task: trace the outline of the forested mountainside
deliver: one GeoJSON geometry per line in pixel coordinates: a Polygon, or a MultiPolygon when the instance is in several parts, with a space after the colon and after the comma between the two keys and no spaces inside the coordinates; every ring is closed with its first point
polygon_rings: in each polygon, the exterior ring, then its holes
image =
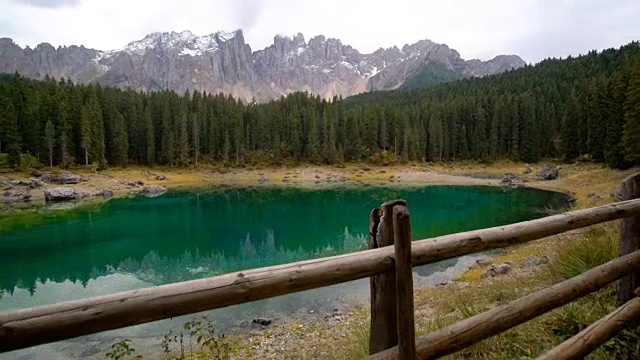
{"type": "Polygon", "coordinates": [[[383,91],[330,101],[298,92],[266,104],[244,103],[227,95],[192,92],[182,96],[170,91],[147,93],[90,85],[76,85],[68,80],[27,81],[17,73],[0,82],[0,152],[8,152],[10,165],[17,166],[22,152],[31,154],[42,162],[65,167],[74,164],[115,165],[139,164],[187,165],[204,161],[230,164],[300,162],[327,163],[358,161],[386,162],[398,160],[447,161],[461,159],[491,160],[504,157],[533,162],[545,157],[590,158],[620,168],[640,163],[640,47],[637,41],[621,47],[565,59],[549,59],[535,65],[488,77],[459,80],[427,89],[407,91],[383,91]]]}

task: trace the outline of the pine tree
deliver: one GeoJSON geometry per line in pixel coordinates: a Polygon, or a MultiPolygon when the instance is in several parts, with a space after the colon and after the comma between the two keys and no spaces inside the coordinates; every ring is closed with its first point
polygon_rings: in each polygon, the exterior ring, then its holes
{"type": "Polygon", "coordinates": [[[115,115],[111,137],[111,148],[113,152],[111,157],[113,160],[113,165],[118,166],[126,166],[128,163],[128,150],[129,148],[128,139],[124,117],[115,109],[115,115]]]}
{"type": "Polygon", "coordinates": [[[145,159],[147,165],[151,165],[155,163],[156,156],[155,155],[155,136],[153,123],[151,113],[151,107],[148,103],[144,109],[143,117],[144,123],[146,143],[145,159]]]}
{"type": "Polygon", "coordinates": [[[429,150],[429,159],[432,161],[442,161],[443,159],[444,140],[442,119],[432,114],[429,123],[429,132],[428,130],[430,147],[429,150]]]}
{"type": "Polygon", "coordinates": [[[535,101],[531,93],[526,93],[520,97],[519,106],[519,116],[521,120],[520,137],[520,155],[519,159],[525,162],[530,163],[538,161],[538,134],[534,126],[535,120],[535,101]]]}
{"type": "Polygon", "coordinates": [[[160,112],[161,118],[161,143],[160,154],[162,161],[166,164],[173,166],[175,162],[175,134],[173,128],[173,122],[168,102],[165,95],[165,99],[161,99],[162,104],[160,112]]]}
{"type": "Polygon", "coordinates": [[[55,131],[54,126],[50,118],[46,123],[44,131],[44,140],[47,147],[49,163],[49,166],[52,167],[53,163],[55,143],[55,131]]]}
{"type": "Polygon", "coordinates": [[[1,124],[4,137],[3,146],[8,154],[8,164],[13,168],[20,166],[20,154],[21,144],[17,118],[14,106],[9,99],[0,97],[0,108],[4,109],[0,113],[0,126],[1,124]]]}
{"type": "Polygon", "coordinates": [[[625,115],[624,106],[626,99],[629,80],[629,73],[625,71],[615,73],[612,77],[610,91],[610,106],[607,114],[608,118],[604,152],[605,160],[610,167],[622,169],[626,168],[630,165],[625,159],[624,148],[622,138],[625,121],[625,115]]]}
{"type": "Polygon", "coordinates": [[[578,140],[579,136],[578,129],[575,125],[576,120],[576,115],[579,111],[578,104],[578,100],[575,94],[575,89],[569,97],[562,120],[562,136],[561,140],[563,157],[567,162],[576,159],[579,155],[578,140]]]}
{"type": "Polygon", "coordinates": [[[310,110],[308,115],[309,121],[308,142],[307,151],[309,159],[312,163],[318,163],[321,157],[320,154],[320,149],[318,129],[317,118],[315,108],[310,110]]]}
{"type": "Polygon", "coordinates": [[[81,112],[80,132],[81,136],[80,145],[84,152],[84,164],[89,166],[89,154],[91,146],[91,132],[90,111],[87,105],[83,105],[81,112]]]}
{"type": "Polygon", "coordinates": [[[625,159],[633,163],[640,163],[640,55],[638,55],[635,60],[631,69],[630,76],[625,105],[624,119],[625,121],[623,136],[622,140],[625,152],[625,159]]]}
{"type": "Polygon", "coordinates": [[[105,151],[105,146],[104,125],[101,107],[94,88],[90,86],[89,90],[87,106],[87,113],[89,125],[89,137],[90,145],[89,153],[93,161],[96,162],[99,168],[103,168],[106,166],[105,151]]]}

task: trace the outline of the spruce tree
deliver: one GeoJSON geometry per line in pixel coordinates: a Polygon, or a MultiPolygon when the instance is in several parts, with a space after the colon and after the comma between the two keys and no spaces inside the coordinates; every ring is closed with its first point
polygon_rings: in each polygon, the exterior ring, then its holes
{"type": "Polygon", "coordinates": [[[625,153],[625,159],[630,162],[636,164],[640,163],[640,55],[638,55],[633,63],[631,70],[625,105],[624,119],[625,121],[624,130],[622,139],[625,153]]]}
{"type": "Polygon", "coordinates": [[[50,118],[46,123],[44,131],[44,141],[46,145],[48,154],[49,166],[52,167],[53,163],[55,144],[55,131],[54,126],[50,118]]]}

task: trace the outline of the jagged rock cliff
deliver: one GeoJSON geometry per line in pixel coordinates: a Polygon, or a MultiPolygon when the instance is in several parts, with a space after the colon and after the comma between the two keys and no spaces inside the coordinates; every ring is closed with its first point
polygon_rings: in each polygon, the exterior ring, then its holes
{"type": "Polygon", "coordinates": [[[302,33],[291,37],[275,36],[273,44],[266,48],[255,52],[246,44],[241,30],[230,32],[219,32],[204,36],[198,36],[189,31],[153,33],[140,40],[131,42],[122,49],[102,51],[76,46],[55,48],[44,42],[34,48],[22,48],[7,38],[0,38],[0,73],[11,73],[15,71],[32,78],[42,78],[48,75],[56,78],[67,77],[79,83],[95,82],[105,85],[149,91],[170,89],[179,92],[194,90],[229,94],[244,100],[268,101],[294,91],[307,91],[325,98],[354,95],[362,92],[398,88],[408,79],[420,75],[420,71],[431,67],[432,71],[447,71],[450,75],[446,78],[489,75],[524,66],[524,61],[516,55],[500,55],[488,61],[462,59],[457,51],[445,45],[423,40],[411,45],[378,50],[370,54],[364,54],[336,39],[318,35],[306,42],[302,33]]]}

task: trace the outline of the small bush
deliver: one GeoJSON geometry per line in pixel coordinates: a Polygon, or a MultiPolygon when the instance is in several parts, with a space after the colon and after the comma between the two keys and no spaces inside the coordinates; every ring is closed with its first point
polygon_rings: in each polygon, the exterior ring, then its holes
{"type": "Polygon", "coordinates": [[[595,267],[603,264],[614,259],[618,256],[619,232],[615,231],[614,224],[611,223],[590,228],[582,237],[574,239],[569,238],[565,235],[560,237],[561,241],[554,244],[556,254],[552,262],[552,271],[557,275],[565,279],[571,278],[581,274],[595,267]]]}

